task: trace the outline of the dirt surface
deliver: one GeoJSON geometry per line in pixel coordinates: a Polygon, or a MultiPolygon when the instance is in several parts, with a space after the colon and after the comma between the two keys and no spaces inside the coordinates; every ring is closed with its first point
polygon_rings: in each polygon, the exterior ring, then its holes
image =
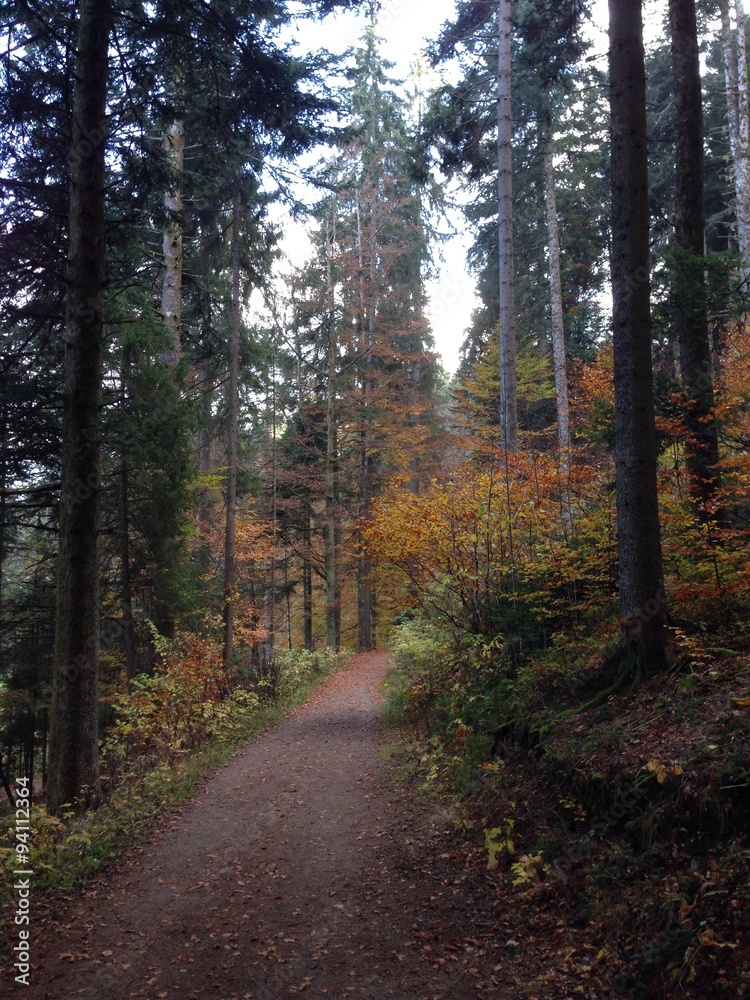
{"type": "Polygon", "coordinates": [[[235,755],[188,807],[121,869],[109,874],[61,913],[55,926],[40,928],[32,945],[32,986],[16,986],[5,970],[2,994],[41,998],[206,998],[276,1000],[293,996],[417,1000],[519,996],[514,986],[499,988],[491,973],[495,959],[472,938],[484,917],[460,886],[451,888],[419,860],[414,844],[411,796],[394,784],[379,750],[386,739],[378,717],[379,689],[387,669],[387,655],[375,653],[360,656],[319,690],[311,702],[235,755]]]}

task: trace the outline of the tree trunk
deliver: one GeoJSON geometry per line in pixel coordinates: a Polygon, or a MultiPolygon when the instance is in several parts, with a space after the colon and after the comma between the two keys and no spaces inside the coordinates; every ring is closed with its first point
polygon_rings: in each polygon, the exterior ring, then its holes
{"type": "Polygon", "coordinates": [[[695,0],[669,0],[675,103],[676,167],[676,238],[680,251],[675,262],[672,295],[672,302],[677,316],[681,374],[687,409],[686,465],[690,479],[690,488],[698,516],[704,520],[710,519],[715,507],[720,477],[716,467],[719,458],[718,439],[715,419],[711,348],[706,292],[705,263],[704,135],[698,35],[696,20],[695,0]]]}
{"type": "Polygon", "coordinates": [[[311,529],[310,516],[308,511],[303,532],[303,544],[304,548],[302,569],[303,575],[303,618],[304,640],[305,649],[312,652],[314,648],[313,633],[313,573],[310,555],[311,547],[311,529]]]}
{"type": "MultiPolygon", "coordinates": [[[[363,534],[359,530],[358,539],[360,548],[357,571],[358,597],[358,651],[364,652],[373,650],[373,605],[372,564],[365,546],[363,534]]],[[[370,521],[372,517],[372,462],[367,442],[363,442],[360,458],[360,521],[370,521]]]]}
{"type": "Polygon", "coordinates": [[[721,35],[727,105],[728,125],[731,155],[734,163],[737,155],[739,139],[738,96],[738,76],[737,53],[735,41],[732,30],[729,0],[719,0],[718,6],[721,18],[721,35]]]}
{"type": "Polygon", "coordinates": [[[563,526],[568,534],[572,527],[572,522],[568,484],[570,472],[570,415],[564,331],[563,296],[562,289],[560,243],[555,183],[553,129],[551,112],[548,101],[545,101],[542,124],[543,138],[546,216],[548,237],[551,316],[551,333],[555,380],[559,459],[562,483],[561,490],[561,506],[563,526]]]}
{"type": "MultiPolygon", "coordinates": [[[[197,466],[199,475],[206,478],[212,470],[211,457],[212,435],[211,420],[213,396],[215,387],[210,362],[206,359],[200,369],[199,386],[201,419],[201,426],[197,436],[196,448],[197,466]]],[[[199,502],[196,513],[196,521],[199,535],[203,540],[210,516],[209,509],[212,498],[211,491],[204,487],[201,491],[199,502]]]]}
{"type": "MultiPolygon", "coordinates": [[[[375,343],[375,326],[377,267],[374,227],[371,202],[368,230],[369,271],[367,284],[368,294],[365,295],[363,241],[358,190],[356,196],[357,242],[358,247],[361,349],[363,357],[362,366],[362,412],[360,438],[359,516],[362,523],[371,520],[373,488],[373,464],[371,452],[371,418],[370,409],[373,386],[371,353],[375,343]]],[[[373,607],[372,578],[372,566],[365,547],[361,529],[358,533],[359,550],[357,573],[358,652],[370,651],[373,647],[372,628],[373,607]]]]}
{"type": "Polygon", "coordinates": [[[163,273],[161,306],[164,322],[170,335],[172,353],[170,361],[175,365],[181,356],[181,321],[183,254],[183,225],[182,221],[183,201],[181,188],[184,165],[184,126],[182,121],[175,121],[166,132],[163,143],[172,177],[173,187],[165,193],[164,203],[167,219],[163,240],[163,273]]]}
{"type": "Polygon", "coordinates": [[[84,785],[94,785],[98,774],[99,569],[98,548],[101,460],[100,450],[103,347],[103,291],[105,276],[105,187],[106,111],[109,39],[113,21],[112,5],[108,0],[80,0],[70,167],[70,206],[61,482],[55,650],[49,752],[48,808],[53,812],[76,799],[84,785]]]}
{"type": "Polygon", "coordinates": [[[328,648],[338,651],[340,644],[340,627],[341,613],[340,606],[339,557],[340,537],[338,492],[339,488],[338,450],[335,397],[336,393],[336,342],[332,322],[329,331],[327,397],[327,444],[326,467],[325,540],[326,598],[326,640],[328,648]]]}
{"type": "Polygon", "coordinates": [[[719,0],[722,29],[722,44],[727,102],[730,147],[734,172],[737,232],[738,245],[742,262],[740,275],[746,284],[750,279],[750,118],[748,107],[748,84],[746,46],[744,26],[744,8],[742,0],[736,0],[737,30],[733,29],[729,0],[719,0]]]}
{"type": "Polygon", "coordinates": [[[747,293],[750,279],[750,102],[746,37],[746,23],[743,0],[735,0],[738,83],[737,101],[738,113],[738,159],[735,166],[738,201],[737,213],[738,219],[738,230],[742,229],[740,248],[742,259],[741,273],[747,293]]]}
{"type": "Polygon", "coordinates": [[[266,596],[269,601],[267,619],[267,646],[270,660],[275,649],[276,629],[277,567],[278,533],[278,444],[277,439],[278,429],[276,375],[276,350],[274,342],[272,346],[271,379],[272,446],[271,464],[272,468],[272,516],[273,534],[272,553],[270,562],[269,587],[266,596]]]}
{"type": "MultiPolygon", "coordinates": [[[[136,672],[136,654],[132,597],[130,550],[129,483],[128,457],[126,440],[122,438],[120,445],[119,506],[119,536],[121,587],[120,600],[122,616],[122,637],[128,690],[136,672]]],[[[130,351],[127,345],[123,348],[120,399],[120,412],[124,419],[127,409],[127,385],[130,369],[130,351]]]]}
{"type": "Polygon", "coordinates": [[[236,544],[237,472],[237,444],[239,413],[239,348],[241,309],[240,286],[240,235],[239,231],[241,210],[239,180],[237,178],[232,210],[232,299],[229,353],[229,372],[227,426],[227,471],[224,573],[224,664],[228,669],[233,657],[233,652],[236,544]]]}
{"type": "Polygon", "coordinates": [[[645,79],[641,0],[609,0],[610,26],[610,93],[612,144],[612,246],[611,255],[615,397],[615,453],[621,625],[621,654],[641,676],[664,667],[668,661],[668,639],[665,627],[665,602],[657,490],[657,461],[653,391],[650,298],[648,175],[645,79]]]}
{"type": "MultiPolygon", "coordinates": [[[[5,542],[6,536],[7,480],[7,469],[5,445],[0,445],[0,620],[2,620],[3,607],[4,581],[3,571],[6,554],[5,542]]],[[[8,420],[7,409],[3,405],[2,418],[0,425],[0,440],[5,443],[8,439],[8,420]]]]}
{"type": "Polygon", "coordinates": [[[328,648],[338,651],[340,644],[341,606],[340,561],[339,482],[338,436],[336,396],[337,389],[336,366],[337,351],[336,332],[336,311],[333,269],[333,258],[335,243],[336,206],[335,202],[332,211],[332,224],[327,222],[326,233],[327,293],[328,299],[327,392],[326,433],[325,518],[325,571],[326,593],[326,643],[328,648]]]}
{"type": "Polygon", "coordinates": [[[129,690],[136,673],[136,658],[131,579],[130,551],[128,467],[126,458],[123,452],[120,474],[119,520],[120,542],[121,587],[122,631],[127,683],[129,690]]]}
{"type": "Polygon", "coordinates": [[[500,373],[501,390],[500,413],[503,446],[506,450],[516,452],[518,447],[517,385],[514,286],[512,167],[511,38],[511,0],[498,0],[498,24],[499,38],[498,61],[498,201],[500,373]]]}

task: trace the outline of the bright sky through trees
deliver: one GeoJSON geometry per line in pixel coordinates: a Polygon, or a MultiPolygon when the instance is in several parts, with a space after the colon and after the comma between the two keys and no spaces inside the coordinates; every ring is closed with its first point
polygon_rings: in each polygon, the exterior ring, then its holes
{"type": "MultiPolygon", "coordinates": [[[[428,312],[437,346],[446,370],[452,373],[457,367],[459,350],[476,303],[474,278],[467,270],[466,253],[473,237],[464,231],[465,219],[457,212],[455,218],[443,221],[440,228],[443,233],[455,229],[443,246],[440,259],[436,260],[437,276],[427,283],[429,299],[428,312]]],[[[383,40],[383,56],[393,64],[392,75],[408,82],[416,62],[426,43],[436,37],[444,23],[455,14],[455,0],[384,0],[379,17],[379,33],[383,40]]],[[[364,10],[358,13],[345,12],[329,17],[317,24],[304,20],[292,31],[294,41],[306,49],[324,49],[333,53],[340,53],[357,44],[365,28],[367,16],[364,10]]],[[[607,0],[595,0],[588,32],[594,43],[594,53],[606,62],[608,13],[607,0]]],[[[287,221],[286,251],[294,264],[301,264],[310,246],[303,235],[303,225],[287,221]]],[[[645,6],[646,36],[657,34],[662,18],[662,11],[658,4],[651,0],[645,6]]],[[[424,85],[429,90],[429,78],[424,85]]]]}
{"type": "MultiPolygon", "coordinates": [[[[427,283],[429,302],[428,312],[433,329],[437,347],[447,371],[455,371],[458,363],[458,353],[476,303],[474,278],[466,268],[466,253],[473,235],[457,230],[466,223],[457,212],[455,219],[442,222],[441,231],[449,232],[452,224],[457,231],[443,245],[435,278],[427,283]]],[[[383,41],[383,53],[386,59],[394,63],[392,74],[407,81],[426,42],[436,37],[442,26],[455,12],[455,0],[384,0],[379,17],[378,28],[383,41]]],[[[345,12],[328,18],[318,25],[302,22],[295,40],[306,48],[323,48],[331,52],[342,52],[359,42],[366,23],[366,13],[345,12]]],[[[597,0],[594,6],[591,35],[597,39],[596,51],[604,58],[606,51],[607,1],[597,0]]],[[[293,237],[287,241],[287,251],[296,263],[301,263],[297,256],[306,244],[295,227],[293,237]]]]}

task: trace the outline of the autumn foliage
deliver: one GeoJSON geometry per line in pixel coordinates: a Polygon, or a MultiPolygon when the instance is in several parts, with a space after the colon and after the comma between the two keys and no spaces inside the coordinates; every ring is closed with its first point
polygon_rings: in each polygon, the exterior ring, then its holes
{"type": "MultiPolygon", "coordinates": [[[[529,656],[567,643],[570,631],[596,635],[602,647],[617,628],[617,548],[611,427],[614,401],[611,350],[605,346],[591,363],[577,363],[572,374],[572,411],[577,435],[568,472],[564,474],[557,454],[543,434],[527,433],[526,447],[516,455],[505,455],[491,438],[474,443],[473,454],[445,480],[434,479],[416,493],[407,478],[394,479],[375,505],[373,521],[365,528],[366,543],[379,571],[380,589],[395,609],[406,606],[421,609],[461,641],[473,635],[489,640],[502,636],[529,656]]],[[[746,514],[749,467],[748,333],[738,327],[730,338],[722,360],[718,409],[726,455],[722,463],[722,507],[699,518],[692,501],[684,465],[685,426],[677,393],[659,415],[660,454],[659,485],[667,594],[672,620],[680,635],[693,634],[709,645],[731,629],[742,634],[750,591],[746,514]]],[[[467,421],[475,421],[483,394],[474,392],[467,404],[467,421]]]]}

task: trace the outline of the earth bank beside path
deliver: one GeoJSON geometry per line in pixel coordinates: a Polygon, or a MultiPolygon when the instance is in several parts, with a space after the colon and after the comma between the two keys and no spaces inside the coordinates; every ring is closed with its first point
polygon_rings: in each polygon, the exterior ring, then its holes
{"type": "Polygon", "coordinates": [[[17,986],[6,969],[2,992],[37,998],[204,998],[271,1000],[295,996],[423,999],[517,996],[513,988],[501,993],[489,986],[491,957],[467,943],[466,900],[408,861],[409,795],[392,786],[378,750],[385,739],[379,719],[380,687],[387,671],[387,653],[360,654],[286,721],[237,753],[178,817],[121,870],[105,878],[64,911],[57,926],[32,926],[32,986],[17,986]]]}

